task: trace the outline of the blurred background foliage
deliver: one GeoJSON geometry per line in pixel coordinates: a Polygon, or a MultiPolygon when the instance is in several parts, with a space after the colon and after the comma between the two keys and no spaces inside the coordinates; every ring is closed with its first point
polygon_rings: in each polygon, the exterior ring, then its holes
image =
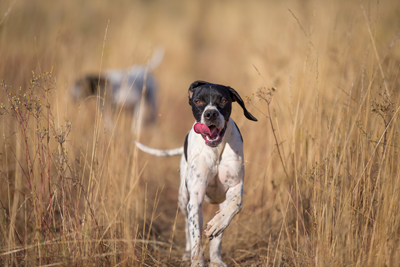
{"type": "MultiPolygon", "coordinates": [[[[49,207],[49,199],[39,197],[49,190],[46,186],[38,196],[28,187],[21,169],[30,168],[22,160],[28,149],[17,142],[22,125],[3,115],[2,123],[2,177],[0,195],[2,206],[0,265],[43,264],[79,265],[93,263],[97,265],[180,265],[184,247],[183,216],[176,216],[179,179],[179,158],[154,158],[135,151],[135,136],[130,130],[131,116],[123,112],[114,132],[106,127],[96,99],[73,100],[70,91],[76,80],[89,73],[97,74],[102,70],[111,68],[126,69],[133,65],[145,65],[156,46],[165,48],[164,60],[153,73],[158,82],[158,117],[154,125],[144,125],[139,140],[149,146],[165,149],[181,146],[193,120],[187,100],[187,90],[191,82],[199,79],[231,86],[248,99],[247,108],[260,122],[254,123],[243,118],[241,109],[234,105],[232,116],[244,136],[246,177],[243,211],[233,220],[224,237],[223,259],[230,265],[257,266],[395,266],[399,262],[398,171],[398,121],[397,117],[400,57],[400,1],[315,1],[311,0],[259,1],[104,1],[2,0],[0,4],[0,75],[12,94],[29,89],[33,71],[37,74],[54,69],[50,75],[53,85],[49,100],[54,125],[59,127],[66,117],[73,127],[64,146],[69,155],[62,154],[55,138],[50,137],[51,150],[69,159],[67,163],[56,164],[55,155],[51,161],[51,187],[53,206],[49,207]],[[271,105],[266,104],[255,95],[260,90],[265,92],[274,88],[271,105]],[[33,206],[35,196],[43,207],[40,211],[33,206]],[[278,155],[276,143],[280,146],[283,160],[278,155]],[[84,197],[79,191],[85,189],[90,199],[84,197]],[[270,118],[277,136],[276,141],[271,128],[270,118]],[[60,174],[59,166],[70,170],[60,174]],[[69,188],[69,194],[62,195],[63,189],[69,188]],[[52,220],[53,226],[46,225],[45,220],[52,220]],[[56,202],[64,208],[56,211],[56,202]],[[64,219],[67,214],[72,219],[67,223],[64,219]],[[154,204],[159,204],[152,218],[154,204]],[[44,217],[42,224],[35,219],[44,217]],[[93,212],[86,207],[89,202],[93,212]]],[[[29,146],[34,156],[38,144],[47,149],[46,142],[34,141],[35,127],[29,121],[27,130],[29,146]]],[[[205,205],[205,223],[214,215],[216,207],[205,205]]],[[[1,93],[0,102],[7,104],[8,95],[1,93]]],[[[35,172],[40,173],[41,167],[34,162],[35,172]]]]}

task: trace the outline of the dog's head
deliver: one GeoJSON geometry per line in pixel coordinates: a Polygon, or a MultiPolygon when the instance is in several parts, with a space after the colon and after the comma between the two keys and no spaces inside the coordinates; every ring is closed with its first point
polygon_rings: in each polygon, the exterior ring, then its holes
{"type": "Polygon", "coordinates": [[[197,123],[194,128],[195,132],[202,134],[205,141],[208,146],[215,147],[220,144],[224,135],[229,118],[231,114],[232,106],[232,102],[237,102],[242,108],[244,112],[244,116],[248,119],[254,121],[258,120],[248,112],[243,101],[238,93],[231,87],[210,83],[203,81],[194,81],[189,88],[189,103],[192,107],[192,111],[197,123]]]}

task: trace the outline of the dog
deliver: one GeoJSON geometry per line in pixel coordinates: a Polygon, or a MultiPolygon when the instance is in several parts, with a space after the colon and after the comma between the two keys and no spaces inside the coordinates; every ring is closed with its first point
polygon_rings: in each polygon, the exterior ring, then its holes
{"type": "MultiPolygon", "coordinates": [[[[111,69],[103,71],[100,75],[90,74],[76,81],[72,89],[72,95],[75,100],[82,99],[92,96],[98,96],[103,97],[105,88],[110,89],[106,93],[107,99],[106,103],[110,102],[113,108],[124,105],[124,110],[132,111],[133,118],[131,127],[133,132],[135,131],[135,125],[134,120],[138,117],[142,95],[142,90],[146,87],[145,94],[146,105],[150,111],[146,113],[148,115],[145,122],[154,123],[157,116],[157,105],[156,101],[157,93],[157,82],[152,73],[162,61],[164,54],[164,48],[156,48],[147,66],[141,66],[135,65],[127,69],[111,69]]],[[[114,123],[108,121],[109,126],[114,123]]]]}
{"type": "Polygon", "coordinates": [[[216,214],[206,225],[205,234],[210,240],[210,256],[211,266],[227,266],[221,259],[221,244],[223,232],[227,228],[234,216],[242,210],[243,185],[244,179],[243,141],[242,136],[236,124],[230,116],[233,102],[237,102],[243,110],[246,118],[253,121],[258,121],[253,115],[248,112],[240,95],[232,87],[200,81],[194,81],[189,88],[189,101],[195,121],[192,128],[186,136],[183,147],[169,150],[161,150],[150,148],[137,142],[137,147],[143,151],[156,156],[173,156],[182,154],[180,165],[180,185],[178,201],[179,208],[185,216],[186,249],[184,257],[190,253],[191,266],[204,266],[204,257],[201,239],[203,219],[202,212],[202,204],[204,200],[212,204],[219,204],[219,210],[216,214]]]}

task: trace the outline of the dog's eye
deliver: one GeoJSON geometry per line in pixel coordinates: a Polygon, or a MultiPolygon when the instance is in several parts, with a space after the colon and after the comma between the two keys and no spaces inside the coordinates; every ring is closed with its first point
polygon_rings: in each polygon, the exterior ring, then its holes
{"type": "Polygon", "coordinates": [[[198,105],[200,105],[202,102],[203,101],[197,100],[194,102],[198,105]]]}
{"type": "Polygon", "coordinates": [[[227,102],[226,99],[222,99],[220,102],[221,104],[225,104],[227,102]]]}

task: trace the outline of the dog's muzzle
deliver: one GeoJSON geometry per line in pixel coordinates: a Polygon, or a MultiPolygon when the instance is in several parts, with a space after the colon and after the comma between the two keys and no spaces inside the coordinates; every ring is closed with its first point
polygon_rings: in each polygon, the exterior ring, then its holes
{"type": "Polygon", "coordinates": [[[219,145],[221,142],[226,130],[226,123],[222,130],[219,129],[214,125],[209,126],[209,127],[204,124],[200,123],[196,123],[193,128],[194,130],[197,134],[201,134],[206,144],[207,145],[211,147],[215,147],[219,145]]]}

